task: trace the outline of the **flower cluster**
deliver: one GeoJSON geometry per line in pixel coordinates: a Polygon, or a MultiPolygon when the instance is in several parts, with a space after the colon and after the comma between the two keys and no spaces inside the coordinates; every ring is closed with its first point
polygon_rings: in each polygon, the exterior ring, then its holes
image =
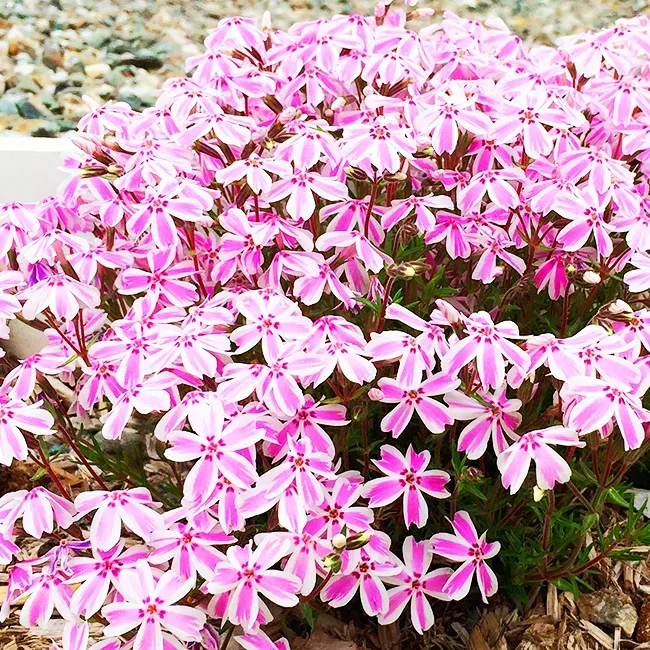
{"type": "Polygon", "coordinates": [[[358,597],[365,612],[387,625],[408,609],[419,633],[434,625],[433,599],[462,600],[476,582],[484,600],[497,591],[497,577],[487,562],[500,551],[457,505],[459,475],[451,458],[461,454],[474,472],[491,473],[511,494],[567,484],[578,448],[622,444],[625,454],[642,448],[650,415],[643,400],[650,383],[650,181],[650,19],[621,20],[609,30],[566,38],[556,47],[528,48],[498,20],[483,24],[449,15],[415,33],[407,22],[428,13],[383,2],[373,18],[351,15],[296,25],[285,33],[240,17],[223,20],[205,39],[205,53],[187,60],[188,77],[168,80],[155,106],[137,114],[122,102],[90,107],[76,139],[82,155],[65,163],[71,173],[58,194],[33,205],[10,204],[0,207],[0,335],[16,340],[27,325],[44,333],[40,349],[4,355],[0,403],[0,464],[31,460],[51,483],[0,497],[0,563],[9,565],[9,587],[0,618],[19,608],[22,626],[42,625],[56,612],[67,621],[63,650],[87,650],[90,621],[102,621],[106,637],[95,650],[219,648],[219,634],[241,625],[240,645],[248,649],[288,648],[287,640],[271,641],[263,627],[274,618],[268,603],[287,609],[317,598],[337,608],[358,597]],[[169,468],[175,491],[103,469],[96,455],[89,462],[80,425],[113,442],[134,426],[169,468]],[[96,489],[73,494],[58,478],[48,450],[55,440],[77,453],[96,489]],[[56,545],[39,557],[15,559],[23,537],[52,537],[56,545]],[[392,537],[382,530],[390,517],[397,522],[392,537]],[[454,534],[443,531],[445,507],[454,534]]]}

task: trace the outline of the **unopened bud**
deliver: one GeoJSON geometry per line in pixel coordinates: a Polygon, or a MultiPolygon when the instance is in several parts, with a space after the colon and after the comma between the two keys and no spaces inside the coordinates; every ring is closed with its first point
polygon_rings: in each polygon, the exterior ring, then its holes
{"type": "Polygon", "coordinates": [[[283,124],[287,124],[295,118],[298,112],[296,108],[291,106],[284,108],[278,117],[278,121],[283,124]]]}
{"type": "Polygon", "coordinates": [[[329,569],[334,573],[338,573],[341,569],[342,563],[342,559],[338,553],[333,553],[326,556],[323,560],[323,566],[328,569],[329,569]]]}
{"type": "Polygon", "coordinates": [[[262,16],[261,23],[261,29],[264,31],[270,31],[272,27],[271,16],[270,11],[266,10],[263,14],[262,16]]]}
{"type": "Polygon", "coordinates": [[[120,166],[115,164],[112,164],[107,167],[106,171],[110,174],[112,174],[118,176],[122,174],[124,169],[120,166]]]}
{"type": "Polygon", "coordinates": [[[534,502],[539,502],[545,497],[547,490],[541,488],[537,486],[536,485],[533,489],[533,496],[534,502]]]}
{"type": "Polygon", "coordinates": [[[622,300],[618,299],[611,303],[608,307],[609,312],[616,315],[619,315],[627,313],[632,314],[633,312],[632,308],[625,302],[622,300]]]}
{"type": "Polygon", "coordinates": [[[577,272],[577,268],[576,266],[572,264],[568,264],[565,268],[567,275],[571,276],[575,274],[577,272]]]}
{"type": "Polygon", "coordinates": [[[602,279],[600,275],[593,271],[589,270],[585,271],[581,278],[584,283],[592,285],[596,285],[600,283],[602,279]]]}
{"type": "Polygon", "coordinates": [[[346,550],[356,550],[361,548],[367,544],[371,540],[371,535],[370,531],[363,531],[348,538],[346,545],[346,550]]]}
{"type": "Polygon", "coordinates": [[[461,316],[459,311],[452,305],[448,302],[442,299],[437,299],[435,303],[436,306],[447,320],[451,326],[454,326],[461,323],[461,316]]]}
{"type": "Polygon", "coordinates": [[[341,550],[345,548],[347,541],[346,536],[341,533],[339,533],[333,536],[331,543],[333,548],[337,550],[341,550]]]}
{"type": "Polygon", "coordinates": [[[345,98],[343,97],[338,97],[331,103],[331,108],[333,111],[337,111],[342,109],[346,104],[347,103],[345,98]]]}
{"type": "Polygon", "coordinates": [[[384,393],[383,392],[380,388],[374,387],[368,391],[368,398],[373,401],[382,401],[384,397],[384,393]]]}

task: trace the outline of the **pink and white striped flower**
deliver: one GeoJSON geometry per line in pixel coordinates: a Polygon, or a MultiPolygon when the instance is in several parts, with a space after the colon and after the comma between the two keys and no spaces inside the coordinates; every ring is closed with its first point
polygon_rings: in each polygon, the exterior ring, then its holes
{"type": "Polygon", "coordinates": [[[370,507],[374,508],[386,505],[403,496],[403,509],[406,526],[414,524],[419,528],[423,527],[428,519],[428,509],[423,493],[439,498],[445,498],[451,495],[445,488],[451,477],[446,472],[438,470],[427,470],[430,460],[430,453],[425,450],[417,454],[410,445],[405,456],[397,449],[389,445],[383,445],[381,449],[381,458],[372,462],[387,476],[366,482],[364,493],[369,500],[370,507]]]}

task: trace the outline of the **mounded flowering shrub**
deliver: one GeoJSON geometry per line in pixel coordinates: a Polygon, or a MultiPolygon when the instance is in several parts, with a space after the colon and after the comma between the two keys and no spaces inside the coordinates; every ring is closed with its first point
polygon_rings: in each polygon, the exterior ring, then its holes
{"type": "Polygon", "coordinates": [[[23,627],[42,626],[56,613],[65,619],[64,650],[86,650],[90,621],[105,626],[96,650],[171,650],[225,647],[233,634],[246,650],[287,649],[287,639],[271,640],[264,628],[272,619],[311,620],[317,611],[357,603],[341,615],[432,629],[436,602],[495,595],[499,576],[512,597],[522,598],[527,585],[551,580],[567,589],[625,542],[650,539],[635,515],[625,525],[611,522],[606,505],[627,505],[622,479],[645,450],[650,413],[643,404],[650,381],[650,193],[650,23],[646,17],[621,21],[609,30],[564,39],[557,48],[528,48],[497,20],[485,25],[450,14],[415,33],[407,21],[427,12],[381,4],[372,19],[355,15],[298,24],[285,33],[238,18],[224,20],[207,36],[205,53],[187,61],[189,77],[167,81],[156,106],[138,114],[122,103],[94,106],[79,125],[80,159],[66,161],[71,174],[59,194],[34,205],[8,204],[0,209],[0,304],[5,338],[19,338],[27,325],[43,332],[43,347],[22,360],[6,353],[0,400],[0,462],[31,461],[37,469],[33,484],[0,497],[0,563],[8,565],[9,587],[0,615],[17,614],[23,627]],[[82,491],[59,478],[56,453],[74,454],[93,489],[82,491]],[[126,428],[137,431],[151,463],[114,451],[126,428]],[[29,537],[50,539],[36,558],[24,551],[29,537]]]}

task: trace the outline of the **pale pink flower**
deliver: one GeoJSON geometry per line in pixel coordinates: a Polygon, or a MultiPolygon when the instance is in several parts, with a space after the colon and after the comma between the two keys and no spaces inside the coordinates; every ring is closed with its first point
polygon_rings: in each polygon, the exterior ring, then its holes
{"type": "Polygon", "coordinates": [[[415,210],[416,221],[416,225],[421,232],[427,233],[435,227],[436,223],[436,218],[429,208],[442,209],[442,208],[453,209],[453,203],[450,198],[444,195],[435,195],[429,194],[424,196],[410,196],[405,199],[397,200],[393,201],[390,208],[384,212],[381,221],[382,227],[389,230],[411,214],[415,210]]]}
{"type": "Polygon", "coordinates": [[[562,426],[554,426],[546,429],[530,431],[522,435],[509,447],[498,456],[498,465],[504,487],[509,488],[511,494],[517,493],[521,487],[528,473],[531,461],[534,460],[536,465],[536,485],[542,489],[548,490],[553,488],[556,483],[565,483],[570,479],[571,471],[566,461],[548,445],[558,445],[578,447],[584,447],[585,443],[580,441],[576,431],[562,426]]]}
{"type": "Polygon", "coordinates": [[[22,314],[25,319],[32,320],[46,309],[50,310],[55,317],[59,319],[71,320],[78,314],[80,309],[97,307],[100,303],[100,293],[96,287],[78,281],[62,273],[58,273],[42,280],[18,294],[18,298],[25,301],[22,308],[22,314]]]}
{"type": "Polygon", "coordinates": [[[481,311],[470,315],[465,321],[464,325],[467,336],[452,345],[449,351],[442,359],[442,370],[452,376],[475,359],[476,365],[483,389],[498,388],[505,382],[505,360],[510,361],[523,375],[527,374],[531,359],[523,350],[511,342],[509,338],[520,338],[517,325],[511,321],[505,321],[495,325],[487,312],[481,311]]]}
{"type": "Polygon", "coordinates": [[[152,500],[149,490],[145,488],[133,488],[128,490],[100,491],[88,491],[76,496],[75,505],[79,518],[95,510],[90,529],[90,538],[94,548],[100,551],[108,551],[117,545],[120,540],[122,523],[128,529],[146,541],[150,539],[152,532],[163,527],[163,517],[153,509],[161,505],[152,500]]]}
{"type": "Polygon", "coordinates": [[[370,341],[367,345],[365,352],[374,361],[384,360],[395,361],[399,360],[399,366],[396,379],[400,385],[410,387],[420,383],[425,370],[430,370],[434,367],[435,362],[427,348],[423,347],[420,340],[406,333],[397,331],[385,331],[379,334],[372,332],[370,341]]]}
{"type": "Polygon", "coordinates": [[[520,199],[515,189],[508,181],[516,181],[522,182],[525,174],[518,168],[514,167],[508,169],[483,171],[473,176],[469,184],[458,192],[457,206],[465,213],[470,212],[477,208],[486,193],[491,201],[502,209],[507,210],[519,206],[520,199]]]}
{"type": "Polygon", "coordinates": [[[258,478],[250,453],[244,453],[264,437],[264,429],[255,425],[254,419],[246,416],[240,416],[225,426],[223,405],[214,392],[207,401],[195,405],[188,413],[188,418],[193,431],[173,431],[166,437],[171,446],[165,452],[165,456],[176,463],[197,460],[184,481],[184,493],[193,505],[198,505],[204,497],[212,493],[221,475],[238,487],[249,488],[258,478]]]}
{"type": "Polygon", "coordinates": [[[271,189],[272,181],[269,173],[282,177],[290,176],[293,170],[290,164],[284,161],[271,158],[263,158],[253,152],[247,159],[236,161],[224,169],[217,172],[214,179],[218,182],[227,185],[246,177],[246,182],[255,194],[266,193],[271,189]]]}
{"type": "Polygon", "coordinates": [[[342,607],[348,604],[359,591],[363,609],[370,616],[380,615],[388,611],[389,603],[388,595],[383,582],[384,578],[396,575],[400,572],[399,566],[393,561],[383,561],[373,558],[365,547],[359,550],[359,561],[350,571],[335,575],[322,590],[321,599],[334,607],[342,607]]]}
{"type": "Polygon", "coordinates": [[[430,378],[405,385],[396,380],[385,378],[379,380],[378,385],[381,392],[380,402],[399,404],[381,420],[381,431],[391,432],[393,437],[397,439],[411,421],[415,411],[428,430],[434,433],[441,433],[447,425],[452,424],[454,419],[445,405],[433,399],[433,395],[445,395],[459,387],[460,381],[442,373],[438,373],[430,378]]]}
{"type": "Polygon", "coordinates": [[[54,418],[42,405],[40,401],[29,405],[20,399],[13,398],[5,393],[0,393],[0,463],[9,467],[14,459],[24,461],[28,456],[28,448],[24,436],[24,432],[38,436],[53,435],[54,418]]]}
{"type": "Polygon", "coordinates": [[[644,422],[650,421],[650,412],[643,407],[641,400],[626,377],[602,379],[591,377],[575,377],[568,380],[562,388],[561,395],[566,402],[576,399],[576,403],[571,405],[566,415],[568,426],[576,429],[583,434],[601,430],[613,420],[618,424],[626,450],[636,449],[642,445],[645,439],[644,422]]]}
{"type": "Polygon", "coordinates": [[[124,542],[120,542],[114,547],[106,551],[93,549],[93,557],[77,557],[72,559],[69,564],[71,576],[67,582],[79,585],[75,590],[70,602],[70,609],[75,614],[89,618],[99,611],[105,602],[111,588],[117,588],[119,579],[123,571],[128,571],[134,568],[138,560],[148,557],[149,553],[146,547],[142,545],[132,546],[125,550],[124,542]]]}
{"type": "Polygon", "coordinates": [[[385,583],[397,585],[388,590],[388,609],[379,616],[379,624],[388,625],[396,621],[401,615],[410,602],[410,616],[415,630],[421,635],[434,624],[434,615],[427,596],[433,597],[439,600],[449,600],[448,596],[443,593],[443,588],[453,571],[448,568],[440,568],[429,571],[432,559],[430,545],[426,542],[417,542],[411,535],[404,540],[402,551],[404,560],[400,565],[401,573],[384,578],[385,583]]]}
{"type": "Polygon", "coordinates": [[[507,399],[505,387],[501,387],[492,394],[485,391],[479,391],[477,399],[454,390],[443,397],[449,406],[449,415],[456,420],[472,420],[460,433],[458,440],[458,451],[464,451],[469,459],[475,460],[483,456],[491,439],[494,451],[497,455],[504,451],[508,445],[507,439],[515,440],[517,436],[516,431],[523,417],[518,412],[523,404],[519,399],[507,399]]]}
{"type": "Polygon", "coordinates": [[[252,541],[245,547],[232,546],[226,551],[227,559],[217,564],[213,577],[207,584],[208,592],[216,594],[229,593],[226,617],[233,625],[241,625],[247,634],[258,630],[258,616],[260,612],[260,596],[264,596],[277,605],[284,607],[293,607],[299,603],[296,594],[300,592],[301,582],[297,577],[285,571],[270,569],[291,551],[289,540],[268,537],[253,551],[252,541]]]}
{"type": "Polygon", "coordinates": [[[438,470],[427,470],[430,460],[430,453],[425,450],[419,453],[415,452],[410,444],[405,456],[397,449],[389,445],[382,445],[381,450],[381,458],[372,462],[387,476],[369,481],[364,488],[364,494],[369,500],[370,507],[374,508],[386,505],[403,496],[403,509],[405,522],[407,527],[414,523],[418,528],[422,528],[428,520],[428,509],[423,493],[439,498],[445,498],[451,495],[445,488],[451,477],[445,472],[438,470]]]}
{"type": "Polygon", "coordinates": [[[314,195],[330,201],[345,200],[348,195],[348,187],[340,181],[317,173],[298,170],[291,177],[277,181],[263,197],[269,202],[276,202],[288,196],[288,200],[286,204],[286,212],[295,219],[302,222],[308,220],[314,212],[316,206],[314,195]]]}
{"type": "Polygon", "coordinates": [[[484,602],[497,591],[498,585],[496,576],[485,561],[495,556],[500,551],[500,542],[487,543],[486,539],[487,531],[479,537],[475,527],[468,513],[464,511],[458,511],[451,522],[455,534],[439,533],[430,538],[433,552],[455,562],[462,562],[461,566],[449,577],[442,590],[451,600],[462,600],[469,592],[473,577],[476,572],[478,583],[484,602]]]}
{"type": "Polygon", "coordinates": [[[2,525],[11,528],[17,519],[22,518],[22,525],[25,532],[33,537],[40,539],[44,533],[53,533],[55,523],[61,528],[67,528],[72,524],[75,513],[75,508],[71,502],[51,492],[45,488],[40,486],[29,490],[22,490],[4,495],[0,503],[0,511],[4,510],[3,501],[10,507],[4,515],[2,525]]]}
{"type": "Polygon", "coordinates": [[[184,581],[176,574],[171,571],[164,572],[156,581],[153,571],[145,559],[139,559],[134,570],[122,572],[119,579],[119,592],[124,600],[106,605],[102,608],[102,616],[108,620],[109,625],[104,628],[104,635],[109,636],[120,636],[136,628],[133,646],[134,650],[148,650],[163,647],[163,629],[171,632],[173,636],[183,641],[199,641],[201,637],[200,633],[206,621],[206,615],[197,608],[174,604],[188,593],[195,583],[191,580],[184,581]]]}

